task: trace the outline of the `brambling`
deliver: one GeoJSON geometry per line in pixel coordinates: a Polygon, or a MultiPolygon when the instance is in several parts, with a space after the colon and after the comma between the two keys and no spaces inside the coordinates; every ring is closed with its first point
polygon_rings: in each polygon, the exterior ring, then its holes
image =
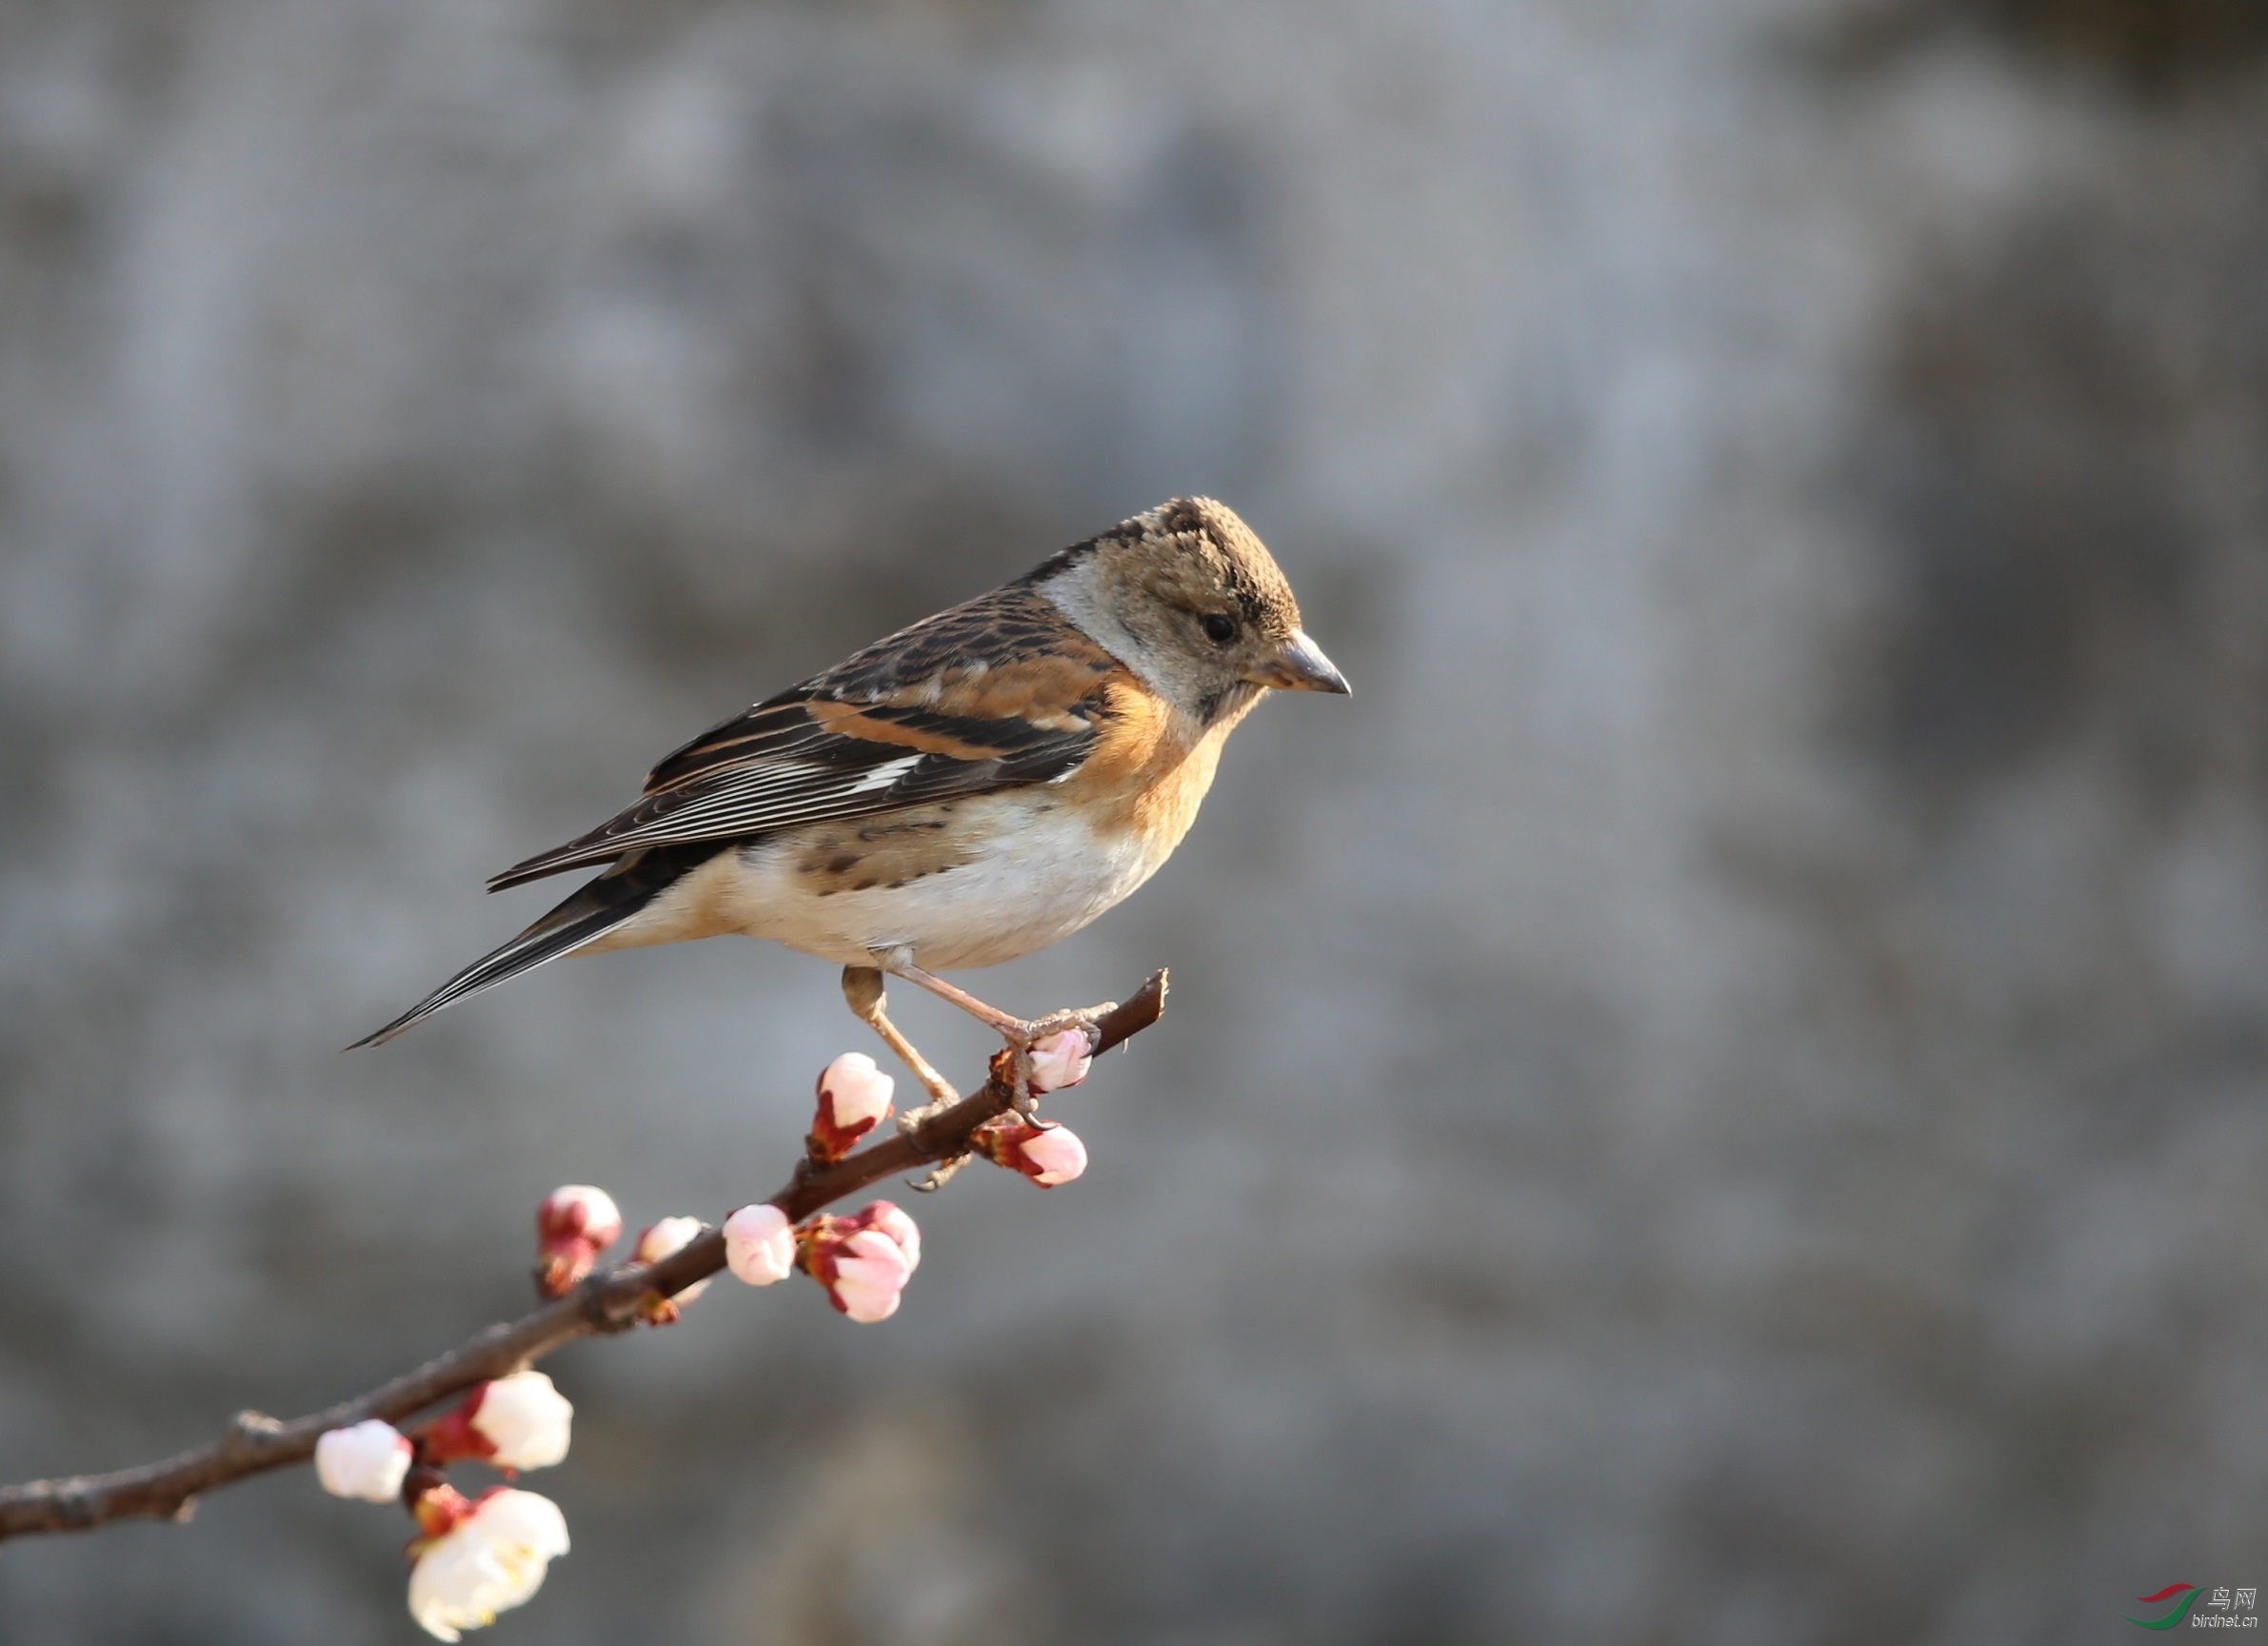
{"type": "Polygon", "coordinates": [[[1028,1022],[994,1009],[933,974],[1018,959],[1082,928],[1129,895],[1163,864],[1193,823],[1228,735],[1267,688],[1347,693],[1347,682],[1303,631],[1291,587],[1257,536],[1224,504],[1177,498],[1052,556],[1024,577],[910,626],[700,735],[654,766],[641,799],[597,828],[494,876],[491,892],[576,868],[607,865],[595,880],[358,1045],[381,1043],[448,1006],[559,957],[735,933],[763,937],[843,965],[846,998],[943,1103],[953,1091],[887,1020],[882,974],[904,978],[951,1001],[1002,1033],[1022,1065],[1049,1021],[1028,1022]]]}

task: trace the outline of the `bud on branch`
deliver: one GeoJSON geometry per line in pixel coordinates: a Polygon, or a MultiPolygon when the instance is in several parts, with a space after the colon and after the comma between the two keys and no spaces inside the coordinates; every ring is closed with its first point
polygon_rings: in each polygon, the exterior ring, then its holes
{"type": "MultiPolygon", "coordinates": [[[[634,1250],[635,1260],[649,1265],[656,1264],[683,1250],[704,1232],[705,1226],[698,1218],[681,1216],[666,1218],[642,1231],[634,1250]]],[[[640,1315],[650,1325],[671,1324],[679,1319],[684,1305],[689,1304],[708,1286],[706,1278],[684,1286],[669,1295],[653,1293],[641,1302],[640,1315]]]]}
{"type": "Polygon", "coordinates": [[[414,1448],[410,1439],[381,1419],[370,1419],[321,1435],[313,1454],[318,1479],[324,1490],[336,1497],[384,1503],[395,1501],[413,1458],[414,1448]]]}
{"type": "MultiPolygon", "coordinates": [[[[856,1320],[886,1319],[920,1258],[920,1234],[904,1211],[879,1200],[852,1218],[820,1216],[823,1207],[871,1185],[983,1149],[1011,1152],[1010,1167],[1042,1183],[1066,1181],[1084,1164],[1084,1153],[1064,1127],[1004,1129],[987,1144],[974,1134],[1020,1101],[1000,1058],[984,1087],[902,1131],[837,1160],[806,1159],[785,1187],[706,1232],[695,1218],[664,1219],[642,1234],[635,1259],[601,1269],[597,1258],[623,1231],[613,1200],[592,1185],[567,1185],[547,1197],[539,1215],[539,1284],[551,1300],[516,1321],[487,1327],[455,1349],[327,1410],[287,1422],[240,1412],[217,1441],[161,1461],[100,1476],[65,1477],[0,1487],[0,1535],[85,1529],[134,1515],[186,1519],[197,1495],[249,1476],[313,1458],[324,1489],[346,1497],[388,1498],[408,1488],[422,1529],[409,1592],[412,1614],[432,1634],[448,1640],[530,1596],[568,1541],[564,1517],[547,1497],[504,1486],[468,1500],[414,1456],[418,1443],[392,1428],[456,1396],[466,1398],[417,1437],[434,1451],[514,1469],[545,1466],[565,1455],[572,1408],[529,1363],[569,1341],[651,1319],[672,1318],[727,1260],[741,1279],[767,1285],[800,1265],[826,1286],[833,1305],[856,1320]]],[[[1164,1008],[1165,978],[1159,972],[1126,1003],[1092,1010],[1093,1032],[1067,1029],[1034,1047],[1031,1090],[1057,1090],[1084,1079],[1093,1058],[1157,1021],[1164,1008]]],[[[837,1125],[856,1124],[875,1105],[877,1088],[821,1081],[837,1125]]]]}
{"type": "Polygon", "coordinates": [[[880,1071],[872,1058],[861,1053],[845,1053],[828,1065],[817,1081],[817,1105],[813,1126],[806,1140],[807,1154],[815,1162],[829,1163],[845,1158],[858,1142],[892,1112],[893,1078],[880,1071]]]}
{"type": "Polygon", "coordinates": [[[573,1408],[543,1372],[528,1370],[475,1385],[459,1405],[416,1432],[420,1461],[436,1466],[466,1458],[484,1460],[508,1472],[547,1467],[564,1460],[570,1443],[573,1408]]]}
{"type": "Polygon", "coordinates": [[[735,1277],[753,1286],[767,1286],[786,1278],[795,1268],[797,1250],[793,1228],[785,1213],[767,1201],[739,1208],[723,1224],[726,1266],[735,1277]]]}
{"type": "Polygon", "coordinates": [[[539,1242],[538,1290],[546,1297],[562,1297],[591,1271],[599,1253],[620,1237],[624,1223],[614,1201],[602,1188],[577,1184],[557,1188],[540,1205],[537,1216],[539,1242]]]}
{"type": "Polygon", "coordinates": [[[1035,1096],[1074,1086],[1087,1078],[1097,1047],[1086,1029],[1075,1027],[1061,1030],[1039,1041],[1032,1046],[1030,1090],[1035,1096]]]}
{"type": "Polygon", "coordinates": [[[1084,1142],[1067,1127],[1060,1124],[1038,1125],[1016,1115],[1004,1115],[979,1127],[971,1136],[971,1148],[995,1163],[1022,1174],[1043,1188],[1064,1183],[1082,1175],[1088,1161],[1084,1142]]]}
{"type": "Polygon", "coordinates": [[[855,1321],[872,1324],[895,1314],[904,1289],[920,1259],[920,1236],[912,1219],[889,1201],[876,1201],[851,1217],[818,1216],[797,1230],[799,1264],[825,1287],[834,1307],[855,1321]]]}

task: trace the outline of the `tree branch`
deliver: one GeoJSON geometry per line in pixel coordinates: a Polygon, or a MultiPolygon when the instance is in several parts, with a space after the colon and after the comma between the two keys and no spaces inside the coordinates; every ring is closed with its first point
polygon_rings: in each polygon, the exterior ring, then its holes
{"type": "MultiPolygon", "coordinates": [[[[658,1263],[626,1262],[594,1272],[566,1295],[511,1322],[493,1324],[426,1364],[322,1411],[284,1422],[249,1410],[235,1415],[220,1440],[161,1461],[103,1475],[70,1477],[0,1487],[0,1538],[26,1533],[83,1530],[129,1517],[189,1519],[198,1495],[244,1477],[309,1459],[321,1434],[374,1417],[400,1425],[416,1414],[486,1379],[507,1376],[581,1337],[624,1331],[636,1322],[640,1301],[651,1293],[670,1297],[725,1267],[724,1236],[714,1227],[658,1263]]],[[[898,1134],[828,1165],[801,1160],[788,1184],[768,1199],[794,1223],[867,1185],[964,1153],[974,1129],[1013,1106],[1005,1053],[995,1056],[985,1085],[908,1134],[898,1134]]],[[[1097,1056],[1157,1021],[1165,1002],[1166,974],[1160,970],[1127,1001],[1098,1010],[1097,1056]]]]}

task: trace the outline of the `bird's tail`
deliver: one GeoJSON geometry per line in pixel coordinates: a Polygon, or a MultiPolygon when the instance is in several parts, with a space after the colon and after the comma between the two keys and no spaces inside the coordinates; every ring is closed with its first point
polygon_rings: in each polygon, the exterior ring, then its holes
{"type": "Polygon", "coordinates": [[[584,946],[630,921],[686,870],[718,849],[713,846],[690,854],[681,847],[635,853],[587,883],[504,944],[466,966],[423,1001],[377,1031],[347,1047],[350,1050],[384,1043],[443,1009],[584,946]]]}

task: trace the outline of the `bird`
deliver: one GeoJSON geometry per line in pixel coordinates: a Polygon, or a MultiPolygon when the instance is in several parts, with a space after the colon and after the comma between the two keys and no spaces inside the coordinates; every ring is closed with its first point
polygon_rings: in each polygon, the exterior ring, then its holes
{"type": "Polygon", "coordinates": [[[387,1042],[435,1013],[559,958],[729,934],[755,935],[842,966],[845,999],[942,1105],[956,1095],[886,1016],[885,974],[936,993],[999,1031],[1025,1070],[1033,1045],[1055,1025],[1001,1012],[936,974],[1020,959],[1083,928],[1147,882],[1185,836],[1212,783],[1225,739],[1269,689],[1348,694],[1347,680],[1304,631],[1291,585],[1259,538],[1228,506],[1205,497],[1175,498],[1048,557],[1025,575],[903,629],[701,733],[654,765],[640,798],[596,828],[494,875],[490,892],[578,869],[602,869],[569,897],[348,1050],[387,1042]]]}

